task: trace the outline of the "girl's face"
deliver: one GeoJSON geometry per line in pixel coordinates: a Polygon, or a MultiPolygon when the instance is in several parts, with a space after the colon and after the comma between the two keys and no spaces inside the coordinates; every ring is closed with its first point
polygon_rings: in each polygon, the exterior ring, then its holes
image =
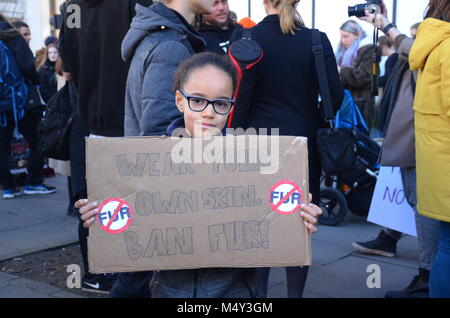
{"type": "Polygon", "coordinates": [[[56,62],[59,56],[59,54],[58,49],[54,47],[50,47],[48,50],[48,59],[52,62],[56,62]]]}
{"type": "Polygon", "coordinates": [[[342,30],[340,31],[341,35],[341,42],[345,49],[346,49],[350,48],[353,44],[358,38],[359,37],[355,34],[342,30]]]}
{"type": "MultiPolygon", "coordinates": [[[[192,72],[188,77],[184,85],[180,90],[176,92],[176,104],[178,108],[184,115],[185,127],[191,136],[196,137],[219,135],[227,123],[228,114],[224,115],[216,113],[212,104],[207,105],[203,111],[199,112],[193,111],[189,106],[188,99],[184,95],[199,97],[211,100],[231,100],[233,97],[233,81],[229,74],[211,65],[207,65],[192,72]]],[[[191,107],[195,108],[200,101],[199,99],[191,98],[191,107]]],[[[216,107],[225,107],[226,103],[218,102],[216,107]]],[[[218,110],[225,110],[226,107],[218,110]]]]}

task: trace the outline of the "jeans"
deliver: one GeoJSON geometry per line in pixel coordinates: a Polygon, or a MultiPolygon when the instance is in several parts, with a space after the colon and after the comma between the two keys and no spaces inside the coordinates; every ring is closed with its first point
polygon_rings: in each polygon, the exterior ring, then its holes
{"type": "MultiPolygon", "coordinates": [[[[39,148],[39,141],[37,133],[37,127],[42,117],[42,110],[38,108],[25,113],[24,119],[18,121],[18,130],[24,137],[28,143],[30,148],[30,160],[27,167],[28,173],[26,185],[41,185],[43,182],[43,157],[40,153],[39,148]]],[[[0,182],[4,190],[14,190],[16,186],[14,179],[10,172],[9,159],[11,151],[11,146],[12,136],[15,126],[14,118],[12,114],[7,114],[7,127],[0,127],[0,182]]]]}
{"type": "MultiPolygon", "coordinates": [[[[419,258],[420,268],[431,270],[433,261],[436,254],[438,241],[439,227],[439,221],[420,215],[416,209],[417,200],[416,185],[416,172],[415,167],[411,168],[401,168],[401,174],[404,191],[407,201],[411,207],[415,210],[416,229],[419,248],[419,258]]],[[[403,233],[388,229],[383,230],[390,236],[398,241],[401,237],[403,233]]]]}
{"type": "Polygon", "coordinates": [[[150,291],[150,287],[149,285],[152,278],[153,272],[141,272],[123,273],[119,273],[117,278],[109,295],[109,297],[114,298],[148,298],[151,296],[150,291]]]}
{"type": "Polygon", "coordinates": [[[444,222],[440,222],[440,226],[439,241],[437,253],[435,258],[430,276],[430,298],[450,298],[450,223],[444,222]]]}
{"type": "MultiPolygon", "coordinates": [[[[309,265],[304,267],[286,267],[287,289],[288,298],[302,298],[306,282],[309,269],[309,265]]],[[[270,272],[270,268],[257,268],[258,278],[258,298],[267,298],[268,286],[268,280],[270,272]]]]}

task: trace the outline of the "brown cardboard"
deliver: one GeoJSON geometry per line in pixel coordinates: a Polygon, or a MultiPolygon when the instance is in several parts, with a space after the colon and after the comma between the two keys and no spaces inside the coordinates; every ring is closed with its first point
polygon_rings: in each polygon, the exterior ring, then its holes
{"type": "MultiPolygon", "coordinates": [[[[110,198],[120,198],[129,203],[132,210],[132,221],[128,228],[121,234],[111,234],[101,230],[99,218],[90,228],[88,240],[89,269],[93,273],[126,272],[149,270],[165,270],[228,267],[277,267],[311,265],[310,236],[299,214],[299,210],[289,215],[283,215],[274,211],[269,202],[271,188],[281,180],[291,180],[297,183],[303,192],[302,202],[308,203],[308,186],[307,139],[296,137],[269,137],[270,146],[279,140],[279,170],[272,174],[261,174],[265,164],[243,164],[231,165],[205,163],[175,164],[170,153],[181,139],[158,137],[87,139],[87,179],[89,200],[101,203],[110,198]]],[[[214,139],[227,145],[239,145],[232,153],[242,153],[243,149],[257,149],[247,140],[248,136],[227,136],[214,139]]],[[[204,150],[211,141],[201,141],[204,150]]],[[[194,153],[200,152],[196,147],[194,153]]]]}

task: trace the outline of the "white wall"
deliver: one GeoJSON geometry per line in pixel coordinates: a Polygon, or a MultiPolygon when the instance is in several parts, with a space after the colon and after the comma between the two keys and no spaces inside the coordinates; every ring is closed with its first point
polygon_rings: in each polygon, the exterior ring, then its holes
{"type": "MultiPolygon", "coordinates": [[[[339,42],[339,28],[344,22],[348,20],[347,7],[351,5],[359,4],[364,2],[364,0],[316,0],[316,23],[315,27],[326,33],[330,39],[331,43],[336,47],[339,42]]],[[[410,26],[417,22],[423,20],[424,13],[429,0],[398,0],[397,19],[397,24],[400,31],[408,35],[410,26]]],[[[312,0],[301,0],[298,9],[308,27],[312,26],[312,0]]],[[[231,9],[237,13],[239,19],[248,16],[248,0],[228,0],[231,9]]],[[[261,21],[266,15],[262,4],[264,0],[251,0],[252,19],[256,22],[261,21]]],[[[392,19],[393,9],[393,0],[385,0],[389,13],[389,18],[392,19]]],[[[358,20],[370,36],[373,31],[373,27],[365,22],[358,20]]]]}
{"type": "MultiPolygon", "coordinates": [[[[45,38],[51,35],[51,29],[49,21],[50,17],[50,0],[20,0],[24,2],[26,8],[25,13],[24,22],[28,24],[30,27],[32,39],[31,38],[30,46],[33,52],[35,52],[43,47],[45,38]]],[[[59,4],[63,2],[63,0],[59,0],[56,3],[57,7],[57,11],[59,14],[59,4]]]]}

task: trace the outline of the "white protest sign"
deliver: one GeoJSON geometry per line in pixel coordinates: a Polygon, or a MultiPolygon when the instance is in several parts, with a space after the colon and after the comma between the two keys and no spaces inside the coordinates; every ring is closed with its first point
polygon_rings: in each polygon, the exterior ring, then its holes
{"type": "Polygon", "coordinates": [[[390,167],[381,167],[372,200],[368,221],[400,232],[414,236],[417,236],[415,221],[415,212],[408,203],[404,192],[400,172],[400,168],[390,167]]]}

